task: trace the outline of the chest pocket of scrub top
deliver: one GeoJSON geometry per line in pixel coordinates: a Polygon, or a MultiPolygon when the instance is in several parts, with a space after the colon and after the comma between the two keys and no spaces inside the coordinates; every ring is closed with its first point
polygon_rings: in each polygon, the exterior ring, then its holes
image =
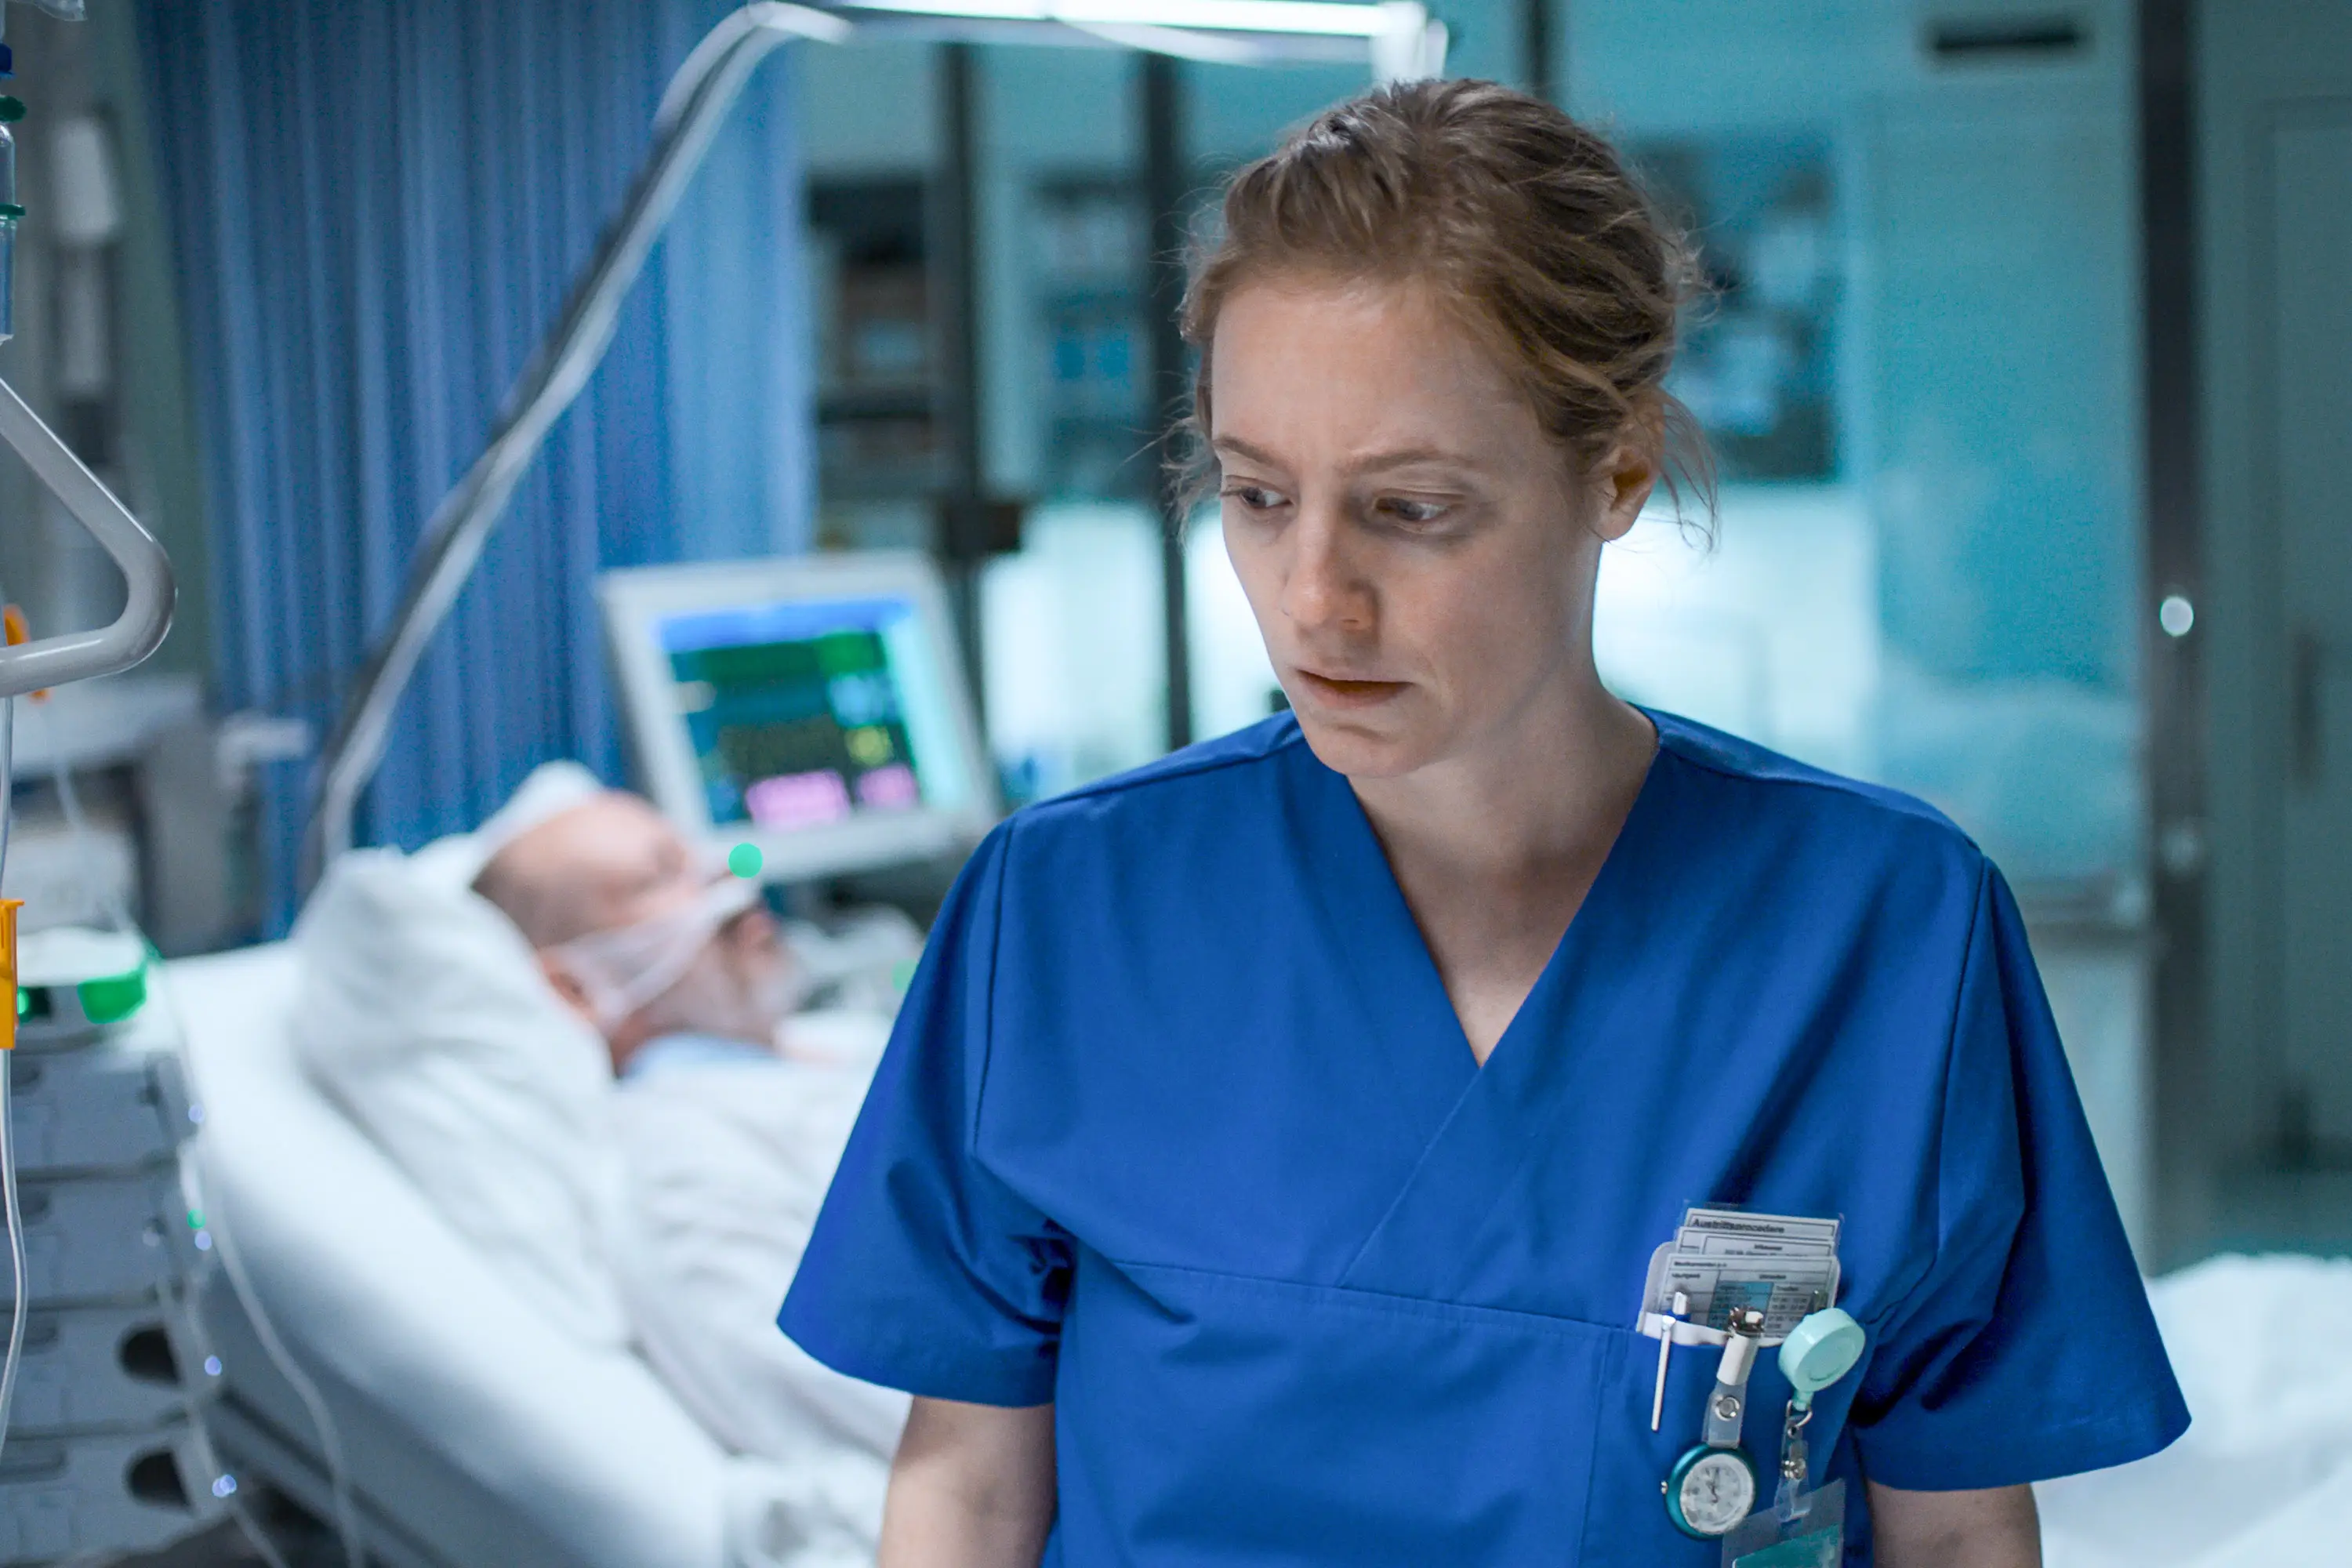
{"type": "Polygon", "coordinates": [[[1165,1267],[1117,1264],[1082,1254],[1061,1349],[1056,1402],[1063,1455],[1060,1559],[1072,1564],[1129,1562],[1185,1568],[1328,1564],[1333,1568],[1424,1568],[1457,1563],[1488,1568],[1565,1568],[1578,1562],[1603,1373],[1611,1362],[1613,1331],[1581,1322],[1332,1288],[1165,1267]]]}
{"type": "MultiPolygon", "coordinates": [[[[1668,1518],[1660,1485],[1681,1455],[1700,1440],[1706,1400],[1714,1386],[1722,1352],[1711,1345],[1677,1345],[1673,1349],[1660,1430],[1650,1431],[1659,1341],[1629,1330],[1612,1330],[1596,1406],[1595,1457],[1581,1542],[1580,1568],[1719,1568],[1721,1542],[1694,1540],[1676,1530],[1668,1518]]],[[[1760,1509],[1769,1509],[1777,1484],[1780,1436],[1791,1391],[1779,1369],[1777,1346],[1759,1352],[1750,1376],[1742,1445],[1756,1465],[1761,1486],[1760,1509]]],[[[1824,1484],[1857,1377],[1853,1374],[1820,1396],[1808,1431],[1813,1487],[1824,1484]]]]}

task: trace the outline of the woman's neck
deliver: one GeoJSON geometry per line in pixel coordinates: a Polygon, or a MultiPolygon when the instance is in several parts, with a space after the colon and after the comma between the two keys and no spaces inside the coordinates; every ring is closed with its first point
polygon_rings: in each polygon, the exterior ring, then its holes
{"type": "Polygon", "coordinates": [[[1532,701],[1505,727],[1475,748],[1398,776],[1350,780],[1359,800],[1400,872],[1406,862],[1453,877],[1507,881],[1604,857],[1641,787],[1657,742],[1655,729],[1640,711],[1608,692],[1594,674],[1532,701]]]}
{"type": "Polygon", "coordinates": [[[1478,1065],[1483,1066],[1525,1003],[1594,884],[1642,789],[1658,742],[1647,718],[1607,693],[1595,678],[1575,701],[1530,706],[1498,742],[1403,777],[1360,781],[1355,786],[1478,1065]]]}

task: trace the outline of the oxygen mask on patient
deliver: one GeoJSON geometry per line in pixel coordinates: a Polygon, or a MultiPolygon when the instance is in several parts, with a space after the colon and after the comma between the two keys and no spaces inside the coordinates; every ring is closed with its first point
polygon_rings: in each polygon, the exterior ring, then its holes
{"type": "Polygon", "coordinates": [[[754,884],[730,877],[713,882],[694,899],[630,924],[587,934],[555,946],[551,952],[577,982],[598,1027],[608,1034],[642,1011],[656,1033],[698,1032],[766,1041],[798,1002],[801,986],[797,967],[768,922],[765,942],[749,941],[737,927],[760,907],[760,896],[754,884]]]}

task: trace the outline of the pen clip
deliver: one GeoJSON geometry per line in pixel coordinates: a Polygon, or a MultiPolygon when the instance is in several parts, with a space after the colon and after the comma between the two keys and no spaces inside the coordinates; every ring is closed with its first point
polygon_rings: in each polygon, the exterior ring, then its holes
{"type": "MultiPolygon", "coordinates": [[[[1651,1428],[1654,1433],[1661,1430],[1663,1412],[1670,1354],[1675,1340],[1674,1329],[1669,1325],[1661,1333],[1651,1428]]],[[[1681,1323],[1686,1317],[1688,1310],[1687,1293],[1677,1290],[1673,1297],[1670,1315],[1674,1323],[1681,1323]]]]}

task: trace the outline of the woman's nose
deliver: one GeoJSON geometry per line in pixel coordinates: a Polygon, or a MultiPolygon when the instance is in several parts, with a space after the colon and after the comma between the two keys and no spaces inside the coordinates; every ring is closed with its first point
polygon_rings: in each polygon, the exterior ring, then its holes
{"type": "Polygon", "coordinates": [[[1281,606],[1286,616],[1303,631],[1328,627],[1353,628],[1369,621],[1369,599],[1341,521],[1310,513],[1300,518],[1291,531],[1293,552],[1284,584],[1281,606]]]}

